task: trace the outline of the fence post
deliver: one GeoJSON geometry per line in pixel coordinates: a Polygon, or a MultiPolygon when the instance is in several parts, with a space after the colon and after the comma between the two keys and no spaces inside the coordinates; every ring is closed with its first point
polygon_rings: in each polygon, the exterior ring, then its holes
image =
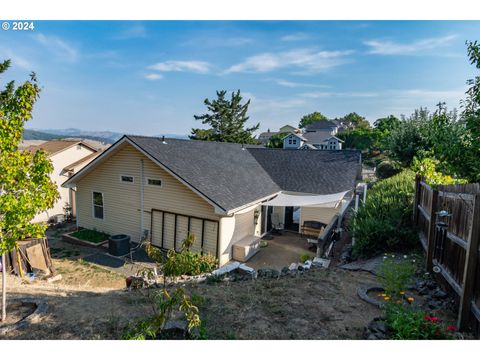
{"type": "Polygon", "coordinates": [[[427,247],[427,256],[426,263],[427,271],[431,273],[433,266],[433,256],[434,248],[435,228],[436,224],[435,223],[436,217],[435,213],[437,212],[438,190],[436,189],[432,189],[432,199],[430,211],[430,217],[428,230],[427,247]]]}
{"type": "Polygon", "coordinates": [[[420,200],[419,196],[420,192],[420,176],[418,175],[416,175],[415,180],[415,190],[413,206],[413,222],[415,226],[418,225],[418,207],[420,200]]]}
{"type": "Polygon", "coordinates": [[[475,273],[478,260],[478,252],[480,232],[480,221],[477,220],[480,218],[480,195],[476,194],[474,198],[473,209],[471,224],[467,246],[464,271],[462,285],[462,293],[459,306],[459,315],[457,325],[460,330],[465,330],[468,325],[471,309],[471,305],[475,282],[475,273]]]}

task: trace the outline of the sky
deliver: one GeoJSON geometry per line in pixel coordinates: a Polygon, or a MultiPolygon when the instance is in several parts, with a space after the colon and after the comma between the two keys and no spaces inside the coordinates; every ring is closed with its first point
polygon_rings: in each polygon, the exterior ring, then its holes
{"type": "Polygon", "coordinates": [[[106,131],[144,135],[189,134],[192,127],[203,127],[193,116],[205,113],[204,98],[216,98],[216,90],[240,91],[245,100],[251,99],[249,125],[260,123],[260,131],[275,130],[286,124],[297,125],[302,116],[317,110],[330,118],[340,117],[354,111],[372,121],[388,115],[408,115],[421,106],[433,109],[439,101],[445,101],[450,109],[458,107],[466,89],[465,81],[478,73],[468,62],[465,41],[480,39],[480,21],[143,21],[34,21],[34,30],[22,31],[0,30],[0,59],[12,59],[12,68],[0,78],[0,87],[8,80],[25,81],[31,71],[35,71],[43,90],[35,107],[34,117],[26,127],[38,129],[78,128],[83,130],[106,131]]]}

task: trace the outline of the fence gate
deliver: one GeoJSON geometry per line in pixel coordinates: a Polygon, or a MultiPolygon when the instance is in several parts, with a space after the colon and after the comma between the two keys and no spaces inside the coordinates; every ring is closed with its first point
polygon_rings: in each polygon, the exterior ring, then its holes
{"type": "Polygon", "coordinates": [[[462,330],[470,329],[480,336],[480,252],[479,244],[480,232],[480,184],[452,185],[441,185],[434,189],[417,177],[414,207],[414,222],[418,228],[421,243],[426,253],[427,270],[431,272],[434,268],[438,280],[448,286],[455,292],[458,305],[458,327],[462,330]]]}
{"type": "Polygon", "coordinates": [[[195,235],[195,241],[192,247],[192,251],[208,253],[217,256],[219,236],[219,227],[218,221],[182,214],[165,211],[157,209],[152,209],[151,214],[151,234],[152,244],[163,249],[179,251],[181,250],[182,243],[189,233],[195,235]]]}

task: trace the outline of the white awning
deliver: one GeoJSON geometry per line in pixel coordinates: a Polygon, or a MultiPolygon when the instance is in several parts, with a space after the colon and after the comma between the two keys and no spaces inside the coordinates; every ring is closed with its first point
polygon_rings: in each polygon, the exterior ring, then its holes
{"type": "Polygon", "coordinates": [[[282,192],[273,199],[269,201],[262,203],[262,205],[271,206],[295,206],[299,207],[303,206],[314,207],[324,207],[333,208],[337,207],[339,203],[349,191],[339,193],[324,195],[297,195],[287,194],[282,192]]]}

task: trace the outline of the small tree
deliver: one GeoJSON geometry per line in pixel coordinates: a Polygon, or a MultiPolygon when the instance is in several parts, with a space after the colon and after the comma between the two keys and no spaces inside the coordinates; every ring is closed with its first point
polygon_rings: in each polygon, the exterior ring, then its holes
{"type": "Polygon", "coordinates": [[[247,113],[250,100],[242,105],[242,97],[239,90],[232,93],[230,100],[226,99],[226,90],[216,92],[217,96],[216,100],[205,99],[204,103],[208,109],[208,113],[201,115],[194,115],[195,120],[201,120],[203,124],[211,126],[209,129],[203,129],[193,128],[192,131],[191,139],[209,141],[229,142],[249,144],[257,143],[252,134],[259,128],[260,124],[245,129],[246,122],[249,120],[247,113]]]}
{"type": "Polygon", "coordinates": [[[283,148],[283,138],[287,136],[289,134],[285,132],[282,133],[280,133],[272,135],[269,140],[266,146],[266,147],[271,148],[283,148]]]}
{"type": "Polygon", "coordinates": [[[328,119],[326,116],[319,112],[313,112],[302,117],[299,123],[298,127],[300,128],[304,128],[308,125],[314,122],[319,121],[327,121],[328,119]]]}
{"type": "Polygon", "coordinates": [[[370,128],[370,124],[366,119],[355,112],[353,112],[344,116],[343,120],[349,123],[350,123],[352,127],[357,129],[360,128],[370,128]]]}
{"type": "MultiPolygon", "coordinates": [[[[39,95],[40,91],[35,74],[31,73],[30,80],[16,88],[13,81],[8,82],[4,90],[0,92],[0,252],[2,256],[2,321],[6,320],[6,277],[5,254],[18,246],[17,241],[28,236],[42,237],[45,233],[46,224],[38,223],[31,223],[35,215],[52,207],[58,196],[56,185],[51,181],[49,174],[53,171],[52,165],[45,152],[39,150],[35,153],[17,150],[22,137],[25,123],[32,117],[32,109],[39,95]]],[[[4,73],[10,66],[10,59],[0,64],[0,74],[4,73]]]]}

